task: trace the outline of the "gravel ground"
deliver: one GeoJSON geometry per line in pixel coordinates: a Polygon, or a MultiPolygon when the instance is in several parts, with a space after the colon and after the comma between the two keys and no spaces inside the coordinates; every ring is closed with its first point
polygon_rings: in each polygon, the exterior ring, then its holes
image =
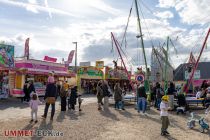
{"type": "MultiPolygon", "coordinates": [[[[25,139],[55,139],[78,140],[115,140],[113,139],[122,140],[166,140],[206,140],[210,139],[210,132],[200,133],[197,126],[193,130],[189,130],[186,126],[188,116],[177,115],[172,111],[169,116],[171,124],[169,128],[170,136],[164,137],[160,135],[160,129],[161,125],[159,113],[158,111],[152,108],[146,112],[149,114],[146,116],[137,113],[133,105],[127,105],[125,111],[113,109],[113,106],[110,106],[110,109],[106,111],[98,111],[95,98],[89,97],[91,98],[86,98],[82,108],[82,112],[76,111],[72,111],[60,112],[59,103],[57,103],[56,112],[53,122],[50,122],[49,117],[45,120],[42,120],[39,115],[39,121],[37,124],[30,124],[30,109],[27,107],[17,107],[3,108],[0,105],[0,125],[1,123],[0,132],[0,139],[16,139],[20,140],[25,139]],[[47,130],[53,130],[61,132],[65,135],[61,137],[34,137],[4,137],[4,130],[40,130],[42,129],[47,130]],[[10,113],[11,117],[8,113],[10,113]]],[[[39,114],[43,113],[43,105],[39,111],[39,114]]],[[[196,113],[201,113],[205,111],[201,110],[196,113]]]]}

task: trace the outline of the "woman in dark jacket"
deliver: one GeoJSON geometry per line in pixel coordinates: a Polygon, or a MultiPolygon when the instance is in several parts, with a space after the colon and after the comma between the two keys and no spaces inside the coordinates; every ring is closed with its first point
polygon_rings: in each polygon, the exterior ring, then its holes
{"type": "Polygon", "coordinates": [[[23,88],[23,91],[25,95],[23,98],[21,98],[22,103],[24,101],[29,101],[30,97],[28,89],[28,81],[26,81],[23,88]]]}
{"type": "Polygon", "coordinates": [[[29,95],[27,99],[28,102],[30,99],[31,94],[32,92],[36,93],[35,88],[32,80],[31,82],[30,80],[28,90],[28,95],[29,95]]]}
{"type": "Polygon", "coordinates": [[[76,100],[78,96],[77,95],[77,86],[76,86],[72,88],[71,91],[69,102],[70,106],[69,107],[70,111],[71,109],[75,110],[76,100]]]}
{"type": "Polygon", "coordinates": [[[61,103],[61,111],[66,111],[66,103],[67,105],[66,100],[68,95],[68,91],[66,91],[63,85],[62,85],[60,89],[60,93],[61,103]]]}
{"type": "Polygon", "coordinates": [[[120,88],[119,83],[116,83],[116,84],[114,88],[114,95],[115,105],[115,109],[120,109],[119,104],[121,100],[122,102],[122,90],[120,88]]]}
{"type": "Polygon", "coordinates": [[[46,100],[45,110],[44,111],[44,115],[41,117],[45,118],[47,117],[48,109],[51,104],[52,109],[51,112],[51,118],[50,120],[52,121],[54,116],[55,110],[55,102],[57,98],[57,88],[54,82],[53,81],[48,84],[47,85],[44,99],[46,100]],[[54,102],[50,103],[49,104],[48,99],[51,99],[54,98],[54,102]]]}

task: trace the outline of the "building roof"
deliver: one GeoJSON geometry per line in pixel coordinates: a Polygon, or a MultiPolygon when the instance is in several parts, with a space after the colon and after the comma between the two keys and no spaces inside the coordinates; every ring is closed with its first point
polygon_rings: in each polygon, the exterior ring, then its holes
{"type": "MultiPolygon", "coordinates": [[[[200,62],[199,61],[197,70],[200,70],[200,79],[210,79],[210,62],[200,62]]],[[[189,70],[187,68],[188,64],[189,65],[188,63],[186,63],[179,65],[174,71],[174,80],[177,81],[181,81],[185,80],[185,71],[189,70]]]]}

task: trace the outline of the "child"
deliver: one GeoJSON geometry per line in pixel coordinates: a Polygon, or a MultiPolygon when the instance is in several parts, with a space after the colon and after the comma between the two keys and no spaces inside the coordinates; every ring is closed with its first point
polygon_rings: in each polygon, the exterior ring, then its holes
{"type": "Polygon", "coordinates": [[[123,89],[122,93],[121,97],[122,96],[121,106],[122,110],[125,110],[124,105],[124,96],[126,95],[126,91],[124,90],[123,89]]]}
{"type": "Polygon", "coordinates": [[[162,122],[161,134],[162,136],[170,133],[167,131],[167,130],[169,123],[168,115],[168,111],[169,107],[168,100],[169,99],[167,95],[165,95],[162,97],[162,101],[160,105],[160,110],[161,110],[160,114],[162,122]]]}
{"type": "Polygon", "coordinates": [[[31,113],[31,119],[30,123],[34,122],[33,121],[33,114],[35,114],[35,123],[37,123],[38,122],[37,117],[38,105],[41,104],[40,100],[38,98],[37,94],[33,92],[32,93],[32,100],[31,98],[29,105],[30,103],[31,113]]]}
{"type": "Polygon", "coordinates": [[[83,100],[81,97],[81,95],[78,95],[78,99],[79,107],[79,111],[83,111],[81,109],[81,104],[83,100]]]}
{"type": "Polygon", "coordinates": [[[181,111],[182,114],[185,114],[188,109],[187,103],[185,97],[185,95],[181,93],[177,96],[178,100],[177,102],[178,106],[177,109],[177,113],[178,115],[181,111]]]}

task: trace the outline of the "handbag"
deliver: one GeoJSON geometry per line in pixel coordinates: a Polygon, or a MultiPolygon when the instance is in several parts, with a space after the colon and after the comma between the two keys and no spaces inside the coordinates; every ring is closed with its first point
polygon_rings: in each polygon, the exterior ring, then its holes
{"type": "Polygon", "coordinates": [[[55,97],[47,97],[46,99],[46,103],[49,104],[54,104],[56,100],[55,97]]]}

